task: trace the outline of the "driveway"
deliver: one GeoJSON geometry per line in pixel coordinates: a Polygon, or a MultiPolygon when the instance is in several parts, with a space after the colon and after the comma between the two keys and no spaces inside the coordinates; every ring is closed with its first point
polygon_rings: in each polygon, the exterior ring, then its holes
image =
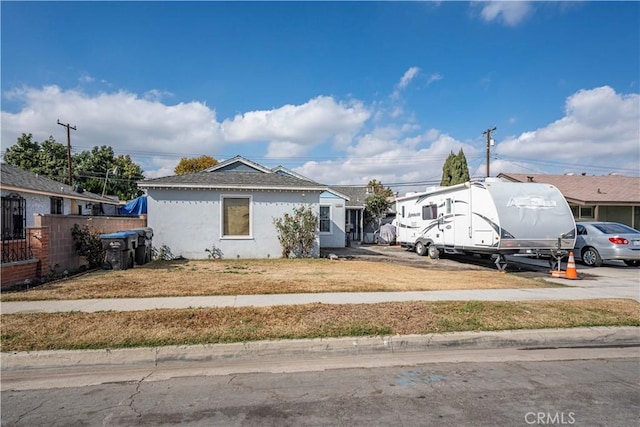
{"type": "MultiPolygon", "coordinates": [[[[640,267],[628,267],[624,263],[615,261],[604,263],[602,267],[591,268],[576,262],[579,280],[572,280],[561,278],[553,278],[550,274],[549,260],[518,256],[508,256],[507,273],[532,278],[538,278],[573,287],[619,287],[635,289],[640,300],[640,267]]],[[[427,257],[420,257],[416,253],[397,246],[381,245],[361,245],[344,248],[329,248],[321,250],[321,257],[328,257],[331,253],[341,258],[400,263],[421,268],[444,270],[497,270],[492,260],[484,260],[476,257],[460,256],[445,256],[437,260],[433,260],[427,257]]],[[[562,264],[561,269],[566,270],[566,261],[562,264]]]]}

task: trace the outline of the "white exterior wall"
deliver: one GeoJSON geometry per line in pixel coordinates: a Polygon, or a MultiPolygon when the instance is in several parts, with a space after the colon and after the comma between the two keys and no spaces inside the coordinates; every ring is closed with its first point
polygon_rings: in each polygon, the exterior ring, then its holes
{"type": "MultiPolygon", "coordinates": [[[[223,258],[280,258],[282,251],[272,219],[281,217],[286,213],[292,213],[294,208],[304,204],[311,204],[315,215],[319,214],[319,192],[231,191],[179,189],[148,189],[148,210],[147,223],[154,231],[153,246],[159,248],[163,245],[168,246],[174,256],[182,256],[189,259],[207,259],[208,253],[204,249],[210,249],[214,246],[222,252],[223,258]],[[251,237],[222,237],[222,209],[221,196],[251,197],[250,209],[251,237]]],[[[319,257],[319,238],[312,254],[319,257]]]]}
{"type": "Polygon", "coordinates": [[[330,206],[330,232],[320,232],[320,246],[323,248],[334,248],[345,247],[346,243],[346,236],[345,232],[346,216],[345,199],[339,197],[332,193],[324,191],[320,197],[320,206],[330,206]]]}
{"type": "MultiPolygon", "coordinates": [[[[33,227],[35,223],[34,216],[38,214],[50,214],[51,210],[50,197],[45,195],[40,195],[28,193],[18,193],[25,201],[26,227],[33,227]]],[[[63,214],[67,215],[71,214],[71,200],[69,199],[63,198],[63,214]]],[[[15,193],[3,190],[1,194],[3,198],[15,193]]]]}

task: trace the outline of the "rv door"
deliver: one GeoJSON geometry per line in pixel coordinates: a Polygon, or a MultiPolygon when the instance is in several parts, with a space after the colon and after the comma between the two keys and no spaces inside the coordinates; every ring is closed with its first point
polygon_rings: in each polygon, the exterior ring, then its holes
{"type": "Polygon", "coordinates": [[[443,242],[445,246],[453,246],[455,243],[455,207],[452,199],[448,197],[445,201],[445,209],[443,221],[444,223],[442,228],[443,236],[443,242]]]}

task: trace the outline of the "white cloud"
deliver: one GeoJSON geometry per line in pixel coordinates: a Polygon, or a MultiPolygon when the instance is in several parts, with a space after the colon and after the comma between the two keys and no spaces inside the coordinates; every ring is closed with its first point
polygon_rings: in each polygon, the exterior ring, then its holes
{"type": "Polygon", "coordinates": [[[472,3],[473,6],[479,5],[481,8],[480,14],[483,20],[487,22],[497,21],[501,21],[510,26],[516,26],[519,24],[534,11],[533,7],[529,1],[487,1],[472,3]]]}
{"type": "MultiPolygon", "coordinates": [[[[300,105],[286,105],[270,110],[252,111],[219,121],[214,110],[199,101],[166,105],[149,95],[163,93],[151,91],[141,96],[124,91],[91,95],[79,90],[64,90],[54,85],[38,89],[26,87],[3,94],[22,107],[16,112],[1,112],[2,149],[12,145],[23,132],[33,133],[36,141],[43,141],[51,135],[60,142],[66,143],[66,130],[55,123],[59,119],[78,128],[72,134],[72,145],[76,151],[86,150],[96,145],[111,145],[117,154],[130,154],[134,160],[142,165],[147,177],[171,175],[180,158],[208,154],[216,157],[230,146],[239,147],[236,153],[262,163],[262,158],[294,159],[309,155],[310,149],[317,148],[314,154],[327,160],[308,161],[294,170],[316,181],[331,184],[364,184],[374,178],[386,183],[418,183],[413,186],[397,186],[399,192],[423,189],[425,185],[439,182],[444,161],[450,152],[464,151],[473,176],[485,176],[484,139],[480,135],[473,141],[462,141],[437,129],[424,129],[414,120],[403,115],[392,118],[393,109],[386,110],[383,102],[367,106],[357,100],[343,101],[321,95],[300,105]]],[[[602,173],[636,171],[640,168],[640,119],[638,94],[624,95],[605,87],[579,91],[567,98],[564,117],[543,127],[506,138],[492,148],[491,173],[532,171],[546,173],[583,172],[588,165],[600,165],[602,173]]]]}
{"type": "Polygon", "coordinates": [[[174,167],[182,156],[193,156],[219,153],[230,144],[263,144],[269,157],[288,157],[299,156],[315,145],[329,141],[339,145],[347,145],[371,115],[361,102],[338,102],[330,97],[317,97],[301,105],[287,105],[273,110],[249,112],[218,123],[216,112],[200,102],[179,103],[174,105],[165,105],[159,99],[171,94],[153,90],[140,96],[124,91],[91,95],[80,90],[64,90],[57,86],[48,86],[40,88],[25,87],[4,93],[5,97],[21,105],[18,112],[1,111],[2,150],[12,145],[23,132],[32,133],[37,141],[45,140],[51,135],[59,142],[66,142],[66,131],[55,123],[59,120],[77,127],[71,138],[74,151],[83,151],[97,145],[107,145],[113,147],[116,154],[131,154],[149,176],[174,170],[165,163],[158,164],[157,157],[172,159],[174,167]]]}
{"type": "Polygon", "coordinates": [[[502,157],[525,160],[530,157],[529,165],[534,164],[548,165],[561,164],[560,172],[581,172],[574,169],[592,166],[600,167],[602,172],[624,170],[628,173],[637,174],[640,167],[640,96],[636,94],[627,95],[617,94],[609,85],[593,89],[578,91],[567,99],[565,107],[565,116],[543,128],[522,133],[520,136],[507,138],[496,146],[496,152],[502,157]]]}
{"type": "Polygon", "coordinates": [[[394,92],[392,94],[392,99],[396,99],[399,98],[401,91],[405,89],[409,84],[418,74],[420,70],[417,66],[412,66],[404,73],[400,80],[396,85],[394,92]]]}
{"type": "Polygon", "coordinates": [[[95,78],[87,74],[83,74],[79,77],[79,81],[82,83],[91,83],[95,81],[95,78]]]}
{"type": "Polygon", "coordinates": [[[414,66],[408,69],[404,74],[398,84],[399,89],[404,89],[413,79],[418,73],[419,72],[419,68],[414,66]]]}
{"type": "Polygon", "coordinates": [[[434,73],[430,75],[427,80],[427,85],[429,85],[432,83],[442,80],[444,77],[439,73],[434,73]]]}
{"type": "Polygon", "coordinates": [[[345,138],[350,140],[370,117],[370,113],[361,102],[344,103],[336,102],[332,97],[320,96],[300,105],[286,105],[274,110],[253,111],[238,115],[231,119],[224,120],[221,125],[222,133],[225,140],[230,143],[242,143],[258,141],[266,141],[270,143],[269,150],[269,156],[277,157],[287,153],[291,156],[302,154],[315,145],[329,141],[342,142],[345,138]]]}
{"type": "Polygon", "coordinates": [[[102,93],[93,96],[77,90],[63,90],[56,86],[49,86],[39,89],[25,87],[5,95],[22,103],[24,108],[15,113],[2,111],[2,149],[12,145],[23,132],[33,133],[35,140],[41,141],[52,135],[59,142],[66,142],[66,131],[55,123],[59,120],[78,128],[71,135],[72,145],[75,151],[87,150],[94,146],[107,145],[113,147],[116,154],[123,153],[139,158],[143,152],[148,156],[166,154],[189,153],[198,155],[215,151],[223,145],[214,111],[199,102],[181,103],[174,105],[167,105],[140,98],[134,94],[126,92],[102,93]]]}
{"type": "Polygon", "coordinates": [[[476,149],[472,145],[463,143],[448,135],[432,129],[416,134],[416,125],[406,126],[377,128],[359,138],[355,144],[347,149],[348,156],[338,161],[332,160],[322,162],[316,161],[307,162],[294,170],[317,181],[335,185],[366,184],[372,179],[377,179],[402,194],[408,191],[424,190],[425,186],[430,186],[440,182],[444,160],[452,151],[456,153],[462,148],[468,159],[476,156],[476,149]],[[393,185],[400,182],[404,185],[393,185]]]}

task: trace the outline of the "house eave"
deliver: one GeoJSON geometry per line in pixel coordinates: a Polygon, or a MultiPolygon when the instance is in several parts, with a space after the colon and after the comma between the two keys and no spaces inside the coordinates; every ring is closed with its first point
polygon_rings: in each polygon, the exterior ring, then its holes
{"type": "Polygon", "coordinates": [[[26,193],[46,196],[49,197],[59,197],[83,201],[95,203],[103,203],[107,204],[116,205],[120,204],[120,202],[114,200],[102,199],[87,197],[82,196],[82,193],[60,193],[37,190],[28,188],[11,186],[5,185],[0,185],[0,190],[11,191],[21,193],[26,193]]]}
{"type": "Polygon", "coordinates": [[[260,191],[299,191],[303,192],[307,191],[314,192],[324,192],[328,187],[296,187],[268,186],[251,186],[229,185],[188,184],[152,184],[150,183],[146,184],[141,182],[137,185],[142,188],[155,189],[179,189],[188,190],[192,189],[201,190],[232,190],[253,191],[251,190],[260,191]]]}
{"type": "Polygon", "coordinates": [[[566,196],[565,198],[569,204],[574,204],[584,206],[598,205],[603,206],[603,205],[610,206],[639,206],[640,202],[636,202],[630,201],[629,202],[623,201],[617,201],[609,200],[611,201],[603,200],[583,200],[570,197],[566,196]]]}

